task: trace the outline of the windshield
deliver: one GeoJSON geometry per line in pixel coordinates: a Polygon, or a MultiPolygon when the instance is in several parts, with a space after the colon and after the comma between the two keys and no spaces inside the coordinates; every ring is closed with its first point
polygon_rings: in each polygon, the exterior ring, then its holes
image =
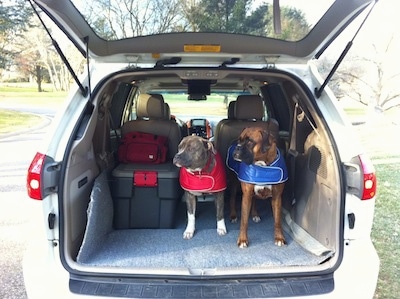
{"type": "Polygon", "coordinates": [[[209,95],[205,96],[205,100],[188,100],[189,95],[185,94],[181,94],[161,93],[163,96],[165,102],[170,106],[171,114],[184,120],[188,120],[192,118],[196,118],[204,116],[218,120],[220,120],[227,117],[227,109],[230,102],[235,100],[239,94],[230,93],[230,94],[213,93],[209,95]]]}
{"type": "MultiPolygon", "coordinates": [[[[234,106],[229,104],[233,104],[239,95],[250,94],[246,92],[233,91],[229,92],[212,92],[208,95],[201,97],[203,98],[190,96],[186,93],[155,90],[156,91],[150,91],[149,94],[157,95],[161,95],[168,106],[170,118],[174,120],[182,127],[187,127],[191,134],[195,134],[209,139],[213,137],[216,126],[223,119],[234,118],[234,106]]],[[[136,109],[132,107],[133,109],[131,118],[136,119],[136,109]]],[[[264,118],[267,118],[266,110],[264,107],[264,118]]]]}
{"type": "Polygon", "coordinates": [[[250,0],[194,0],[188,1],[182,0],[71,0],[98,36],[106,40],[117,40],[126,38],[166,33],[189,32],[215,32],[252,35],[280,39],[288,41],[297,41],[304,38],[332,4],[333,0],[308,1],[288,0],[281,0],[278,6],[273,7],[272,1],[250,0]]]}

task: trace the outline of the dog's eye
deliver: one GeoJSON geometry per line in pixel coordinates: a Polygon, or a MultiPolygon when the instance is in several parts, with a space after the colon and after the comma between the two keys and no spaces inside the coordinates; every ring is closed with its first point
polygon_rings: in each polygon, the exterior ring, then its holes
{"type": "Polygon", "coordinates": [[[255,146],[256,142],[252,141],[254,140],[249,139],[248,140],[247,139],[245,143],[246,147],[247,147],[251,149],[255,146]]]}

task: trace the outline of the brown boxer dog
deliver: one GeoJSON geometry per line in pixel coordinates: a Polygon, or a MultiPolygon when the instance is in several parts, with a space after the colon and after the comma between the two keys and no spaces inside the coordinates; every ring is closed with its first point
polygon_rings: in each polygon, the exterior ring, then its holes
{"type": "Polygon", "coordinates": [[[192,135],[183,138],[178,147],[178,152],[174,157],[173,162],[176,166],[181,167],[179,179],[182,187],[185,191],[188,219],[187,226],[183,234],[183,239],[191,239],[195,231],[195,216],[197,196],[213,193],[215,196],[215,200],[217,224],[217,234],[221,236],[227,234],[224,218],[224,191],[226,188],[226,180],[225,167],[221,158],[215,149],[211,141],[202,138],[198,136],[192,135]]]}
{"type": "MultiPolygon", "coordinates": [[[[281,222],[282,195],[285,183],[284,182],[287,178],[287,171],[283,161],[280,157],[280,153],[277,148],[275,136],[262,128],[255,127],[244,129],[239,137],[238,142],[232,153],[232,157],[234,160],[247,165],[255,165],[267,168],[279,159],[283,170],[279,174],[284,174],[278,183],[261,184],[249,182],[238,174],[242,191],[242,201],[240,231],[237,244],[240,248],[244,248],[248,246],[249,242],[247,233],[248,229],[248,222],[251,208],[252,212],[253,220],[257,222],[260,220],[256,211],[255,206],[254,198],[266,199],[272,197],[272,208],[274,220],[274,238],[276,246],[282,246],[286,244],[282,229],[281,222]]],[[[231,219],[236,218],[235,203],[235,199],[232,195],[230,204],[231,208],[231,219]]],[[[275,172],[278,168],[274,166],[275,172]]]]}

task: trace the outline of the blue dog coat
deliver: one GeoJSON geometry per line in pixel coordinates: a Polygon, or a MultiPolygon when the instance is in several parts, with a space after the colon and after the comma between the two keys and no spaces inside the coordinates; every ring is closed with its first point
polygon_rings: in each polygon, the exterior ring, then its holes
{"type": "Polygon", "coordinates": [[[285,162],[278,148],[277,151],[277,156],[275,160],[268,166],[264,166],[252,164],[249,165],[243,162],[240,162],[233,159],[233,152],[236,146],[237,145],[231,145],[228,150],[228,153],[226,161],[227,166],[233,171],[237,174],[238,179],[242,182],[248,183],[256,185],[269,185],[281,183],[287,181],[288,177],[288,174],[285,162]]]}

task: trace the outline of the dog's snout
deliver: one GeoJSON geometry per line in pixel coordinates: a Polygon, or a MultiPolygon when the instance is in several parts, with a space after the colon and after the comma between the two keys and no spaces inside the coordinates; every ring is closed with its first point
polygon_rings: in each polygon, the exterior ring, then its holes
{"type": "Polygon", "coordinates": [[[233,152],[233,159],[240,162],[242,161],[242,153],[243,149],[242,145],[238,144],[235,148],[233,152]]]}
{"type": "Polygon", "coordinates": [[[175,155],[173,159],[173,164],[174,164],[179,167],[182,167],[184,163],[184,160],[181,154],[182,153],[179,153],[175,154],[175,155]]]}
{"type": "Polygon", "coordinates": [[[242,162],[246,164],[251,164],[253,161],[253,152],[244,144],[237,144],[232,154],[233,159],[239,162],[242,162]]]}
{"type": "Polygon", "coordinates": [[[175,155],[173,159],[173,165],[174,163],[177,167],[180,163],[179,162],[179,156],[177,155],[175,155]]]}

